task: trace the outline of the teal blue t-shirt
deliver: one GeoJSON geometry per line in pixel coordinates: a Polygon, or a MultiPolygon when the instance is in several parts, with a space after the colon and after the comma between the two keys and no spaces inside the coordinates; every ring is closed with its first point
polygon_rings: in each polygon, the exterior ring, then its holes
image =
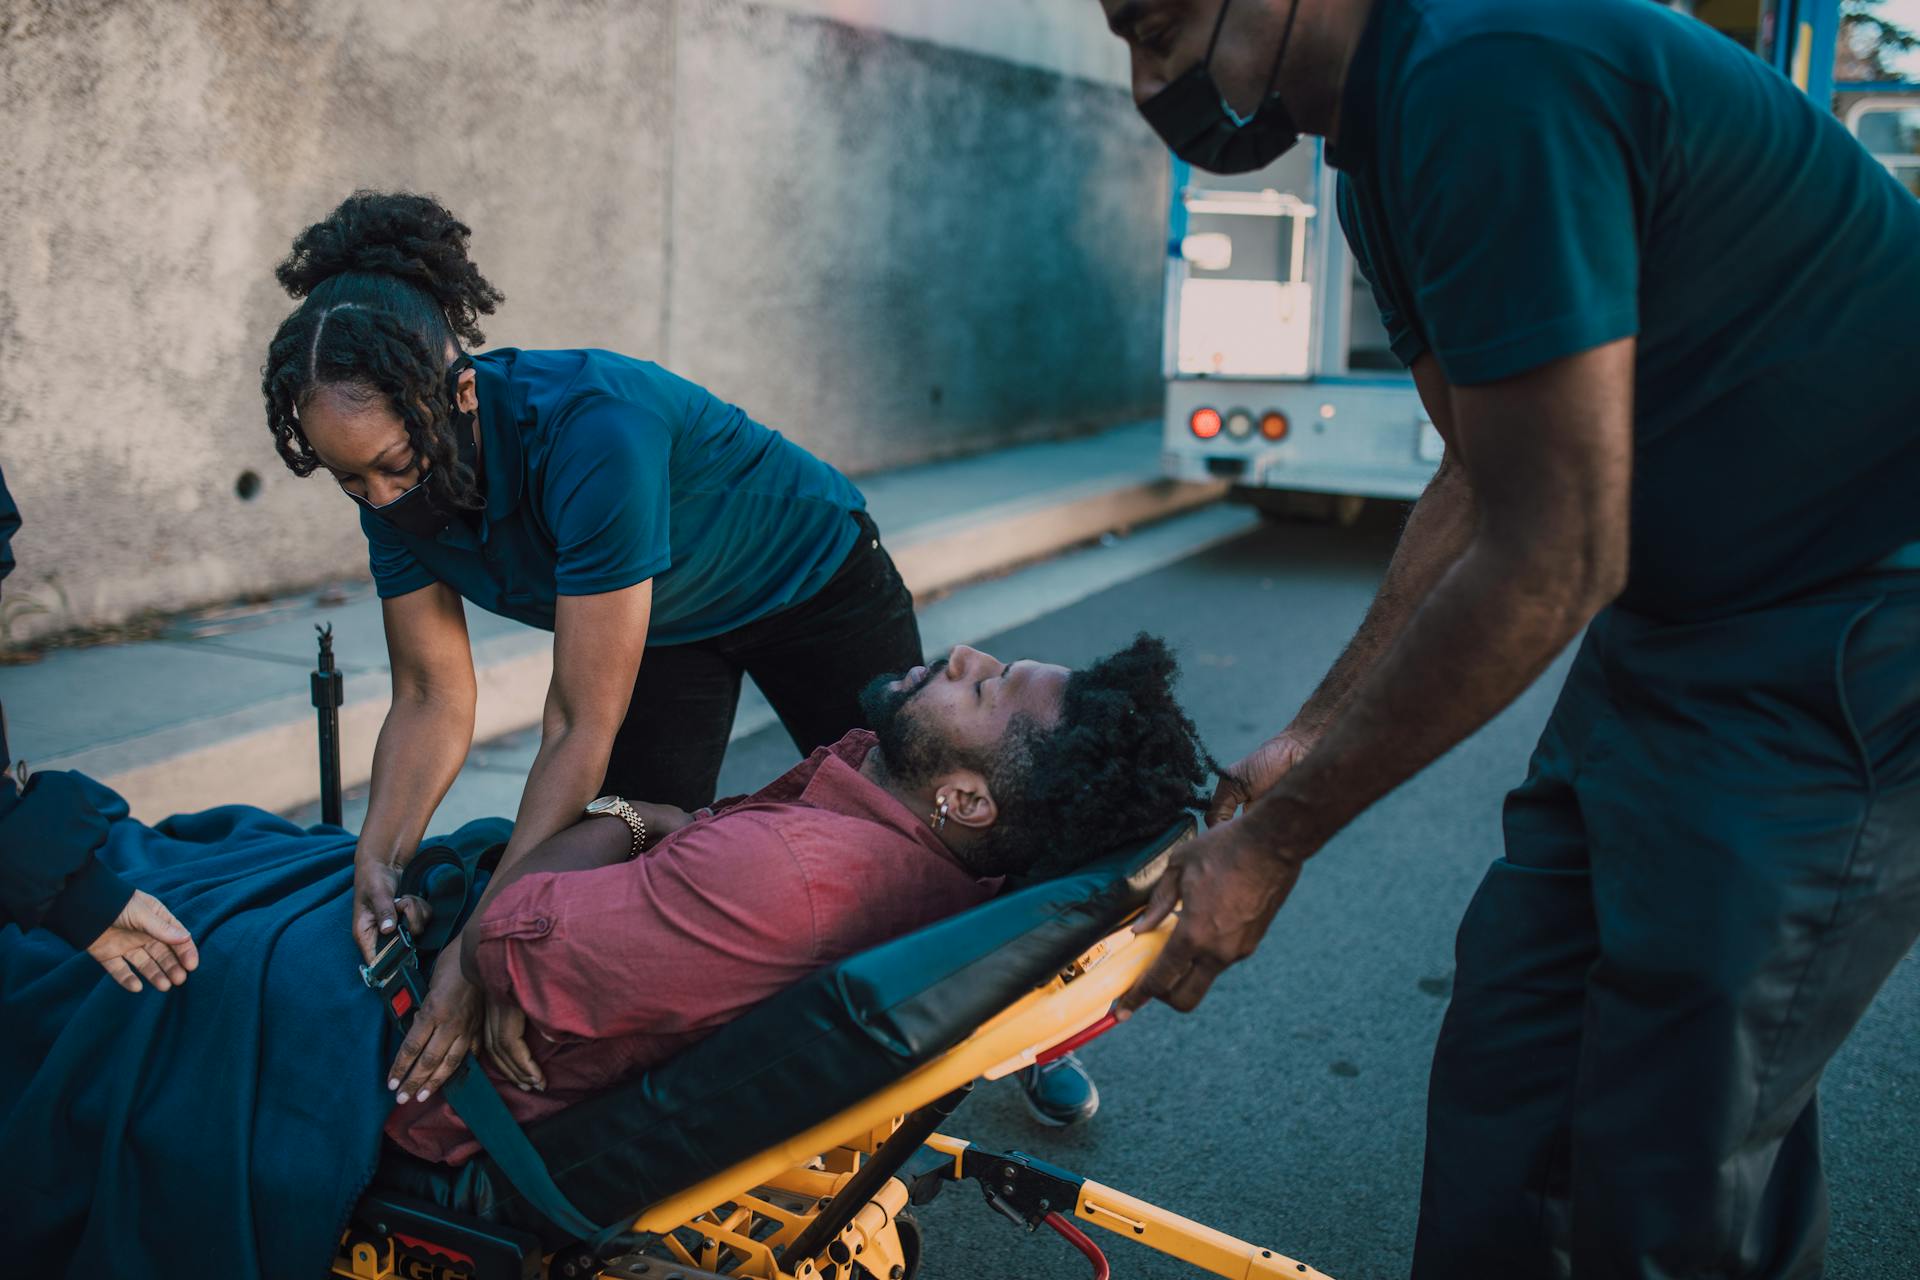
{"type": "Polygon", "coordinates": [[[729,631],[809,598],[832,577],[858,536],[851,513],[864,508],[864,497],[844,475],[738,409],[655,364],[600,350],[529,351],[501,349],[475,356],[485,508],[429,540],[411,537],[364,510],[361,519],[379,596],[390,599],[441,581],[487,610],[551,631],[557,597],[599,594],[654,580],[649,644],[687,643],[729,631]]]}
{"type": "Polygon", "coordinates": [[[1399,357],[1408,364],[1429,351],[1454,385],[1490,383],[1627,336],[1638,336],[1630,578],[1622,605],[1663,618],[1701,617],[1755,608],[1868,565],[1920,532],[1920,205],[1831,117],[1755,56],[1698,21],[1643,0],[1378,0],[1349,74],[1332,162],[1342,170],[1339,213],[1399,357]]]}

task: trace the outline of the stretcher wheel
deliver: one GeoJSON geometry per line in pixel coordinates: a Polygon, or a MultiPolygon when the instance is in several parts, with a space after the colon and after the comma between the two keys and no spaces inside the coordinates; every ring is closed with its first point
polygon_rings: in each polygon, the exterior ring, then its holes
{"type": "Polygon", "coordinates": [[[923,1252],[923,1232],[916,1218],[910,1213],[902,1212],[895,1216],[894,1224],[900,1241],[902,1255],[905,1261],[901,1274],[897,1277],[878,1276],[867,1268],[857,1263],[851,1268],[857,1280],[914,1280],[918,1272],[923,1252]]]}

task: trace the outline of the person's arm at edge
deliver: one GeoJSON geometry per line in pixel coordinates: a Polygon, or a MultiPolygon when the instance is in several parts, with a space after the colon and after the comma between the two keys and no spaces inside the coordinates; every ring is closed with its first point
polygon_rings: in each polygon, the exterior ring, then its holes
{"type": "Polygon", "coordinates": [[[1454,389],[1453,406],[1462,452],[1479,504],[1479,520],[1470,544],[1408,621],[1398,640],[1354,690],[1346,708],[1314,751],[1239,819],[1190,843],[1158,886],[1136,929],[1152,929],[1184,898],[1181,921],[1153,968],[1119,1003],[1124,1013],[1155,997],[1183,1010],[1195,1007],[1220,971],[1251,953],[1294,885],[1302,865],[1354,817],[1488,721],[1523,691],[1588,621],[1623,589],[1627,571],[1635,340],[1621,339],[1498,383],[1454,389]]]}
{"type": "MultiPolygon", "coordinates": [[[[136,891],[98,856],[107,835],[107,822],[78,792],[73,774],[37,775],[24,789],[43,793],[28,799],[15,776],[7,744],[4,706],[0,706],[0,925],[10,920],[27,930],[39,923],[77,948],[85,948],[124,989],[138,994],[143,975],[163,992],[180,983],[199,962],[191,934],[152,896],[136,891]],[[28,814],[16,813],[25,802],[28,814]]],[[[23,527],[20,515],[0,472],[0,581],[15,568],[10,539],[23,527]]]]}
{"type": "Polygon", "coordinates": [[[109,836],[110,822],[95,804],[83,777],[67,771],[35,773],[23,792],[16,792],[12,775],[0,772],[0,923],[11,921],[24,930],[40,926],[92,957],[119,986],[136,995],[146,982],[162,993],[182,984],[199,962],[191,934],[156,897],[133,888],[100,857],[109,836]]]}
{"type": "Polygon", "coordinates": [[[1230,819],[1241,806],[1259,798],[1319,742],[1360,683],[1397,639],[1416,609],[1470,543],[1475,526],[1474,497],[1454,429],[1449,386],[1432,353],[1422,353],[1410,367],[1422,401],[1446,447],[1437,471],[1409,514],[1385,576],[1358,629],[1288,726],[1224,773],[1206,813],[1210,824],[1230,819]]]}
{"type": "Polygon", "coordinates": [[[16,922],[22,930],[44,927],[80,949],[110,925],[133,895],[132,887],[98,860],[97,851],[108,841],[109,823],[90,801],[78,775],[62,771],[36,773],[23,789],[17,786],[0,741],[0,923],[16,922]]]}
{"type": "Polygon", "coordinates": [[[474,727],[476,685],[463,608],[452,587],[437,583],[384,601],[382,608],[391,673],[392,703],[377,738],[372,767],[369,807],[356,848],[356,883],[353,931],[365,959],[371,959],[385,935],[393,932],[394,896],[401,871],[416,851],[433,812],[450,787],[470,747],[474,727]]]}

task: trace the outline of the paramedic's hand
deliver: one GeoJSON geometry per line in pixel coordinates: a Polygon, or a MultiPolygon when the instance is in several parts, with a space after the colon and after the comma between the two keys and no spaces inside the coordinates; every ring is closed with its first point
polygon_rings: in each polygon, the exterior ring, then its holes
{"type": "Polygon", "coordinates": [[[355,939],[366,962],[370,963],[379,949],[395,932],[396,910],[404,910],[409,928],[417,934],[425,928],[431,914],[425,903],[415,897],[395,898],[403,869],[378,859],[357,855],[355,861],[352,925],[355,939]]]}
{"type": "Polygon", "coordinates": [[[1209,827],[1231,820],[1244,807],[1262,796],[1307,755],[1318,739],[1318,734],[1296,725],[1270,739],[1224,771],[1206,812],[1206,822],[1209,827]]]}
{"type": "Polygon", "coordinates": [[[486,1000],[484,1043],[488,1059],[503,1076],[522,1090],[545,1091],[544,1079],[526,1043],[526,1015],[517,1005],[493,995],[486,1000]]]}
{"type": "Polygon", "coordinates": [[[472,1045],[481,1020],[483,996],[480,988],[468,982],[461,973],[457,955],[451,954],[456,941],[435,965],[427,995],[390,1069],[389,1088],[397,1092],[397,1102],[425,1101],[462,1063],[472,1045]]]}
{"type": "Polygon", "coordinates": [[[1159,999],[1183,1013],[1197,1007],[1221,971],[1252,954],[1297,881],[1303,859],[1277,847],[1249,821],[1236,821],[1211,829],[1178,849],[1133,931],[1143,934],[1159,926],[1178,903],[1181,915],[1163,951],[1142,979],[1117,1002],[1116,1012],[1123,1020],[1150,999],[1159,999]]]}
{"type": "Polygon", "coordinates": [[[187,972],[198,967],[198,954],[190,933],[161,902],[145,892],[135,891],[115,921],[87,947],[87,952],[126,990],[137,993],[142,990],[141,975],[162,993],[186,981],[187,972]]]}

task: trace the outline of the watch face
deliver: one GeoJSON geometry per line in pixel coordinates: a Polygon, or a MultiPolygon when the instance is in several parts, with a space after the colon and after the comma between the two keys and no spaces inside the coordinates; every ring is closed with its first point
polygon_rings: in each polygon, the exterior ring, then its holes
{"type": "Polygon", "coordinates": [[[619,802],[619,796],[604,796],[591,801],[586,807],[585,812],[590,815],[598,815],[611,812],[619,802]]]}

